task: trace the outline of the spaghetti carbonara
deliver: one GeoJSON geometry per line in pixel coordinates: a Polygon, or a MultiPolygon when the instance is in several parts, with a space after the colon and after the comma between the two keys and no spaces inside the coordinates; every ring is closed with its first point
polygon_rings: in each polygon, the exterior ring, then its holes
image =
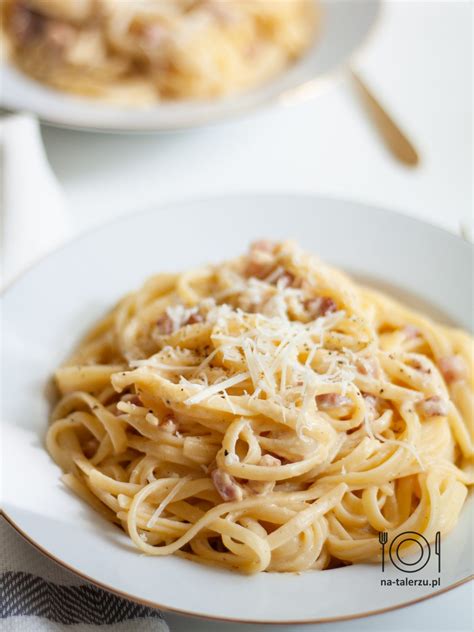
{"type": "Polygon", "coordinates": [[[247,88],[271,78],[300,56],[310,44],[316,30],[315,0],[5,0],[3,21],[11,46],[12,57],[19,67],[34,78],[66,91],[134,105],[151,103],[159,99],[211,98],[247,88]]]}
{"type": "Polygon", "coordinates": [[[125,297],[84,339],[70,360],[55,373],[60,396],[47,437],[47,449],[64,471],[64,482],[105,517],[122,527],[140,551],[152,555],[178,554],[186,558],[248,572],[317,570],[379,558],[379,531],[388,532],[390,538],[410,529],[430,540],[455,526],[474,475],[472,339],[464,332],[439,325],[380,294],[360,286],[291,243],[254,242],[247,254],[235,260],[178,274],[161,274],[150,278],[140,290],[125,297]]]}

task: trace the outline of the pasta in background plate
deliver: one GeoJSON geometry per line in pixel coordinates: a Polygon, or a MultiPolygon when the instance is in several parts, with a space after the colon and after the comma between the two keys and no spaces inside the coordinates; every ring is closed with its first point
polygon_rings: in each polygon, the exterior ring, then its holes
{"type": "Polygon", "coordinates": [[[388,531],[390,539],[405,530],[417,531],[431,542],[439,530],[443,535],[455,526],[474,476],[472,338],[464,332],[439,325],[383,295],[360,286],[290,242],[259,241],[252,245],[247,254],[233,261],[176,274],[162,274],[150,278],[140,290],[125,297],[84,339],[69,361],[55,373],[60,396],[47,437],[47,449],[64,471],[63,481],[104,516],[122,527],[141,551],[151,555],[176,555],[245,572],[321,569],[379,559],[379,531],[388,531]]]}
{"type": "Polygon", "coordinates": [[[208,99],[246,89],[269,79],[283,70],[303,53],[313,40],[318,20],[314,0],[133,0],[129,1],[113,0],[6,0],[3,4],[3,21],[13,60],[25,72],[40,81],[65,91],[129,105],[147,104],[164,99],[208,99]]]}

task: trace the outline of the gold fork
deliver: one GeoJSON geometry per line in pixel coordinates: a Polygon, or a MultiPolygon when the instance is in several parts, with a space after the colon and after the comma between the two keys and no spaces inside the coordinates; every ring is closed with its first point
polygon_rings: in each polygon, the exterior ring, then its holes
{"type": "Polygon", "coordinates": [[[353,69],[355,68],[350,68],[350,74],[357,88],[362,101],[373,122],[386,146],[395,158],[405,165],[410,167],[414,167],[419,164],[420,160],[419,155],[413,144],[394,119],[381,104],[360,74],[353,69]]]}

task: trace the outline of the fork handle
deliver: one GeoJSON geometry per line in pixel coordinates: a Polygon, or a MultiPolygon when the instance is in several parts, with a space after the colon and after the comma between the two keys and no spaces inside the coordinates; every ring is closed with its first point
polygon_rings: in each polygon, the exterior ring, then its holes
{"type": "Polygon", "coordinates": [[[419,156],[417,151],[412,143],[393,118],[381,104],[370,89],[366,83],[354,69],[350,67],[349,72],[356,86],[367,111],[383,141],[394,157],[407,166],[414,167],[419,163],[419,156]]]}

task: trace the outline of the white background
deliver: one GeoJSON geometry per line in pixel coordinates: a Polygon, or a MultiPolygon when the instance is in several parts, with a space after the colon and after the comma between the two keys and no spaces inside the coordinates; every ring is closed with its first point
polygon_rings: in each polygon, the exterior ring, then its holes
{"type": "MultiPolygon", "coordinates": [[[[387,154],[359,104],[349,80],[343,76],[326,82],[310,100],[264,110],[242,120],[200,130],[164,135],[129,136],[92,134],[44,128],[43,135],[51,164],[65,190],[75,231],[80,232],[121,215],[175,200],[237,192],[313,192],[363,201],[406,212],[459,233],[460,223],[471,223],[472,215],[472,3],[458,0],[432,1],[399,0],[387,3],[358,67],[413,140],[422,154],[422,165],[413,170],[399,165],[387,154]]],[[[404,610],[352,622],[301,628],[305,630],[468,630],[473,626],[472,584],[404,610]]],[[[191,621],[172,615],[167,618],[173,631],[238,630],[242,627],[191,621]]]]}

